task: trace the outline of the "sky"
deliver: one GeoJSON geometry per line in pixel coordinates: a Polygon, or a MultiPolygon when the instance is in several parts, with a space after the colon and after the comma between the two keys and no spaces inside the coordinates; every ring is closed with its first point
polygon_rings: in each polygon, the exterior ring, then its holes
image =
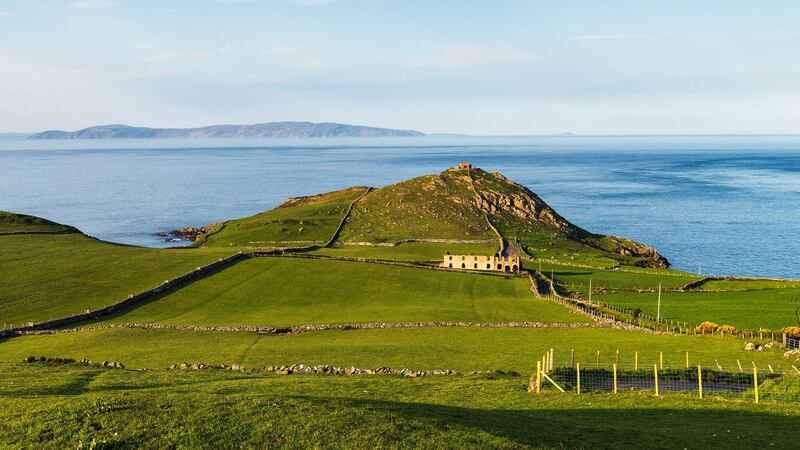
{"type": "Polygon", "coordinates": [[[112,123],[159,127],[189,127],[223,123],[244,124],[286,120],[347,123],[445,133],[512,135],[562,133],[615,134],[800,133],[800,2],[792,0],[621,1],[425,0],[0,0],[0,132],[79,128],[112,123]]]}

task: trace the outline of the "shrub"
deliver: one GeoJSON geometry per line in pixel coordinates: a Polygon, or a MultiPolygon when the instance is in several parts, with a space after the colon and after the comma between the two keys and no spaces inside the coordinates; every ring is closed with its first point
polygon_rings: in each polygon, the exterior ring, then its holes
{"type": "Polygon", "coordinates": [[[719,325],[713,322],[705,321],[696,327],[696,332],[703,334],[711,334],[715,332],[719,329],[719,325]]]}
{"type": "Polygon", "coordinates": [[[33,356],[29,356],[23,361],[27,363],[32,363],[37,361],[37,357],[33,356]]]}
{"type": "Polygon", "coordinates": [[[798,327],[790,326],[783,329],[782,332],[786,334],[787,336],[788,337],[796,339],[800,339],[800,327],[798,327]]]}
{"type": "Polygon", "coordinates": [[[641,309],[637,307],[632,312],[632,317],[637,320],[642,313],[642,311],[641,309]]]}
{"type": "Polygon", "coordinates": [[[724,325],[719,327],[717,331],[726,334],[734,335],[737,334],[737,329],[734,327],[730,325],[724,325]]]}

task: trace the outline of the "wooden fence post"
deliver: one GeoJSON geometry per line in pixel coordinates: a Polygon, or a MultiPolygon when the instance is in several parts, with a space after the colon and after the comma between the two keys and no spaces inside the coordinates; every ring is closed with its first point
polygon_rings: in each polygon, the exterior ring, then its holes
{"type": "Polygon", "coordinates": [[[542,365],[541,361],[537,361],[536,380],[536,387],[535,389],[537,394],[540,393],[541,389],[542,379],[542,365]]]}
{"type": "Polygon", "coordinates": [[[689,369],[689,354],[688,350],[685,354],[685,359],[686,369],[689,369]]]}
{"type": "Polygon", "coordinates": [[[658,369],[658,365],[654,363],[654,378],[655,394],[658,398],[659,394],[659,384],[658,369]]]}
{"type": "Polygon", "coordinates": [[[698,388],[699,398],[703,399],[703,391],[702,374],[702,370],[701,365],[697,365],[698,373],[698,388]]]}
{"type": "Polygon", "coordinates": [[[663,371],[663,351],[661,352],[659,352],[659,369],[662,369],[663,371]]]}
{"type": "Polygon", "coordinates": [[[755,366],[753,370],[754,382],[754,395],[755,403],[759,403],[759,396],[758,375],[758,370],[755,366]]]}
{"type": "Polygon", "coordinates": [[[613,365],[613,393],[616,394],[618,393],[618,382],[617,365],[615,362],[613,365]]]}
{"type": "Polygon", "coordinates": [[[571,352],[570,366],[573,367],[575,366],[574,349],[572,349],[571,352]]]}
{"type": "Polygon", "coordinates": [[[554,351],[551,347],[550,351],[549,364],[548,372],[554,369],[554,351]]]}
{"type": "Polygon", "coordinates": [[[638,371],[638,351],[636,351],[635,354],[635,371],[638,371]]]}
{"type": "Polygon", "coordinates": [[[576,363],[576,367],[577,387],[577,394],[581,394],[581,382],[580,367],[580,363],[576,363]]]}

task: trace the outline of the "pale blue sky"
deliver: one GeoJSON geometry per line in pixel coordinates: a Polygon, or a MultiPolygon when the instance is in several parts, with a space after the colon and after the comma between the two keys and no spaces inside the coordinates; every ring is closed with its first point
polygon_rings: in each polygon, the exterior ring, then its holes
{"type": "Polygon", "coordinates": [[[215,123],[250,123],[281,120],[329,121],[444,132],[484,134],[599,133],[800,133],[800,1],[611,1],[215,0],[171,1],[117,0],[0,0],[0,131],[32,131],[44,129],[74,129],[96,124],[119,123],[147,126],[197,126],[215,123]]]}

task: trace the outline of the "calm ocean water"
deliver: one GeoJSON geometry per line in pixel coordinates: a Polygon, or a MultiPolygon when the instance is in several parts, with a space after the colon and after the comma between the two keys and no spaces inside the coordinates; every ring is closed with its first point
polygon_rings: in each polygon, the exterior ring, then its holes
{"type": "Polygon", "coordinates": [[[755,275],[800,278],[800,137],[772,136],[630,137],[427,138],[332,140],[190,140],[36,141],[0,140],[0,209],[41,216],[76,226],[88,234],[110,241],[150,246],[169,245],[152,235],[158,231],[240,217],[272,208],[287,197],[317,193],[359,184],[381,186],[419,175],[438,172],[465,159],[488,171],[499,171],[533,190],[569,220],[594,232],[619,235],[654,245],[678,268],[715,274],[755,275]]]}

